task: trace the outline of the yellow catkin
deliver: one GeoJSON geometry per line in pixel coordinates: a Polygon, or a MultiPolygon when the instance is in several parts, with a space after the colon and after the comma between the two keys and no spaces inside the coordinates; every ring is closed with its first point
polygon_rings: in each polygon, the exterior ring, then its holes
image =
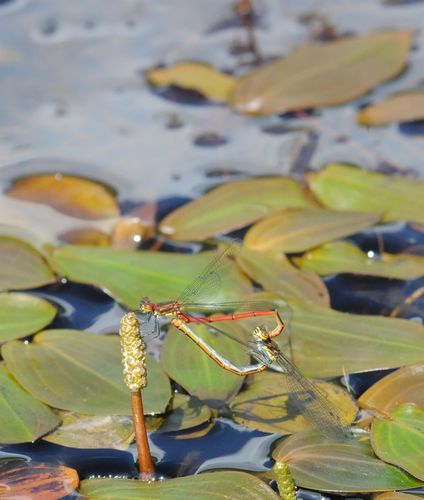
{"type": "Polygon", "coordinates": [[[135,312],[129,312],[122,317],[119,333],[121,338],[121,348],[124,378],[126,384],[131,392],[136,392],[146,387],[147,383],[146,355],[145,350],[145,345],[142,339],[140,325],[135,312]]]}
{"type": "Polygon", "coordinates": [[[294,481],[288,465],[283,462],[276,462],[273,468],[273,470],[280,494],[281,498],[284,500],[296,500],[296,489],[294,481]]]}

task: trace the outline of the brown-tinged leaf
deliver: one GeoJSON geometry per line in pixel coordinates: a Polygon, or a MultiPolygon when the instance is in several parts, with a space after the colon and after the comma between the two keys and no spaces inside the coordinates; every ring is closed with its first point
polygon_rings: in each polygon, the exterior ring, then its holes
{"type": "Polygon", "coordinates": [[[389,123],[410,121],[424,119],[424,92],[414,92],[410,92],[393,95],[382,101],[364,108],[358,113],[358,121],[361,125],[372,126],[384,125],[389,123]]]}
{"type": "Polygon", "coordinates": [[[60,234],[58,238],[61,241],[71,245],[80,245],[103,246],[110,246],[111,242],[111,236],[97,229],[85,228],[70,230],[60,234]]]}
{"type": "Polygon", "coordinates": [[[226,233],[244,227],[277,210],[287,207],[317,206],[304,188],[299,183],[292,179],[281,177],[272,178],[254,178],[226,183],[214,189],[203,196],[177,209],[170,214],[160,223],[159,230],[166,236],[174,240],[184,240],[199,241],[219,233],[226,233]]]}
{"type": "Polygon", "coordinates": [[[364,170],[348,164],[329,164],[323,170],[308,174],[308,181],[311,189],[324,205],[331,209],[381,212],[384,221],[398,221],[402,220],[420,223],[424,223],[424,180],[419,179],[385,175],[380,173],[364,170]]]}
{"type": "Polygon", "coordinates": [[[422,496],[414,495],[407,493],[403,493],[394,491],[392,492],[388,492],[376,495],[373,498],[373,500],[422,500],[422,496]]]}
{"type": "Polygon", "coordinates": [[[225,102],[227,101],[237,79],[215,69],[207,64],[199,62],[189,61],[176,63],[172,66],[163,68],[154,68],[148,71],[146,75],[149,83],[154,86],[168,86],[173,85],[184,89],[195,90],[209,99],[220,102],[225,102]]]}
{"type": "Polygon", "coordinates": [[[298,109],[343,103],[361,96],[380,83],[394,77],[405,67],[412,40],[411,32],[385,31],[302,47],[287,57],[270,63],[249,74],[237,82],[230,102],[232,106],[242,113],[261,115],[275,114],[298,109]]]}
{"type": "Polygon", "coordinates": [[[71,216],[83,219],[99,219],[119,216],[119,208],[111,191],[101,184],[89,179],[61,174],[43,174],[19,178],[14,182],[7,194],[15,198],[49,205],[61,212],[71,216]]]}

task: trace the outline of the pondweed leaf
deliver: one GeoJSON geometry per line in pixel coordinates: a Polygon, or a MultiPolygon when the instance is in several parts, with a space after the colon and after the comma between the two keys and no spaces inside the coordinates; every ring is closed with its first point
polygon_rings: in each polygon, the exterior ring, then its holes
{"type": "MultiPolygon", "coordinates": [[[[0,366],[0,444],[14,444],[34,441],[57,426],[60,422],[52,410],[26,392],[16,381],[10,373],[4,366],[0,366]]],[[[1,482],[1,472],[0,474],[0,484],[1,482]]]]}
{"type": "Polygon", "coordinates": [[[209,500],[215,498],[238,500],[276,500],[280,497],[266,484],[252,475],[237,471],[219,471],[217,472],[208,472],[191,476],[183,477],[150,483],[140,481],[120,479],[92,479],[82,481],[80,492],[92,500],[126,500],[153,499],[186,500],[193,497],[197,500],[209,500]]]}
{"type": "Polygon", "coordinates": [[[422,500],[422,496],[420,495],[413,495],[409,493],[403,493],[394,491],[392,492],[388,492],[380,494],[373,496],[374,500],[422,500]]]}
{"type": "Polygon", "coordinates": [[[173,85],[185,89],[194,90],[211,100],[222,102],[227,101],[237,79],[217,70],[205,63],[190,61],[176,63],[172,66],[163,68],[154,68],[146,72],[146,76],[149,83],[154,86],[168,86],[173,85]]]}
{"type": "Polygon", "coordinates": [[[170,214],[160,223],[159,230],[170,239],[200,241],[208,237],[214,236],[218,233],[226,233],[244,227],[277,210],[288,207],[312,207],[317,205],[301,184],[292,179],[281,177],[273,177],[271,178],[254,178],[226,183],[214,189],[203,196],[177,209],[170,214]]]}
{"type": "Polygon", "coordinates": [[[301,47],[285,58],[274,61],[241,78],[236,85],[231,100],[231,105],[243,113],[261,115],[278,114],[293,110],[343,103],[361,96],[380,83],[394,77],[405,67],[413,35],[409,32],[386,31],[373,33],[357,37],[351,37],[325,43],[301,47]]]}
{"type": "Polygon", "coordinates": [[[383,221],[398,221],[402,220],[420,223],[424,223],[424,180],[419,179],[385,175],[380,173],[364,170],[354,166],[345,164],[329,164],[323,170],[308,174],[308,180],[310,188],[323,204],[329,208],[341,210],[350,210],[370,212],[381,212],[383,221]]]}
{"type": "Polygon", "coordinates": [[[363,275],[376,276],[395,279],[406,280],[416,279],[424,275],[424,256],[405,254],[393,254],[383,253],[375,258],[371,258],[354,244],[346,241],[328,243],[307,252],[300,257],[294,257],[293,260],[302,270],[311,270],[316,272],[320,275],[328,275],[340,273],[350,273],[363,275]]]}
{"type": "MultiPolygon", "coordinates": [[[[89,413],[99,415],[131,415],[130,394],[123,380],[120,346],[120,341],[117,335],[104,336],[73,330],[49,330],[36,335],[30,345],[15,340],[4,344],[1,352],[9,369],[22,386],[35,397],[56,408],[83,413],[89,413]]],[[[154,359],[147,355],[148,385],[143,391],[143,404],[146,413],[163,413],[171,396],[169,380],[154,359]]]]}
{"type": "Polygon", "coordinates": [[[424,119],[424,92],[419,92],[409,91],[411,92],[400,93],[389,97],[382,101],[364,108],[358,113],[358,121],[361,125],[372,126],[384,125],[389,123],[411,121],[424,119]]]}
{"type": "Polygon", "coordinates": [[[283,210],[270,215],[258,222],[248,230],[244,240],[244,245],[251,250],[260,251],[292,253],[302,252],[326,242],[354,234],[363,231],[378,222],[380,215],[376,213],[364,213],[340,211],[317,208],[297,208],[283,210]]]}
{"type": "Polygon", "coordinates": [[[419,479],[424,481],[424,408],[411,403],[404,403],[391,411],[387,418],[381,417],[377,417],[372,421],[371,436],[372,444],[374,451],[378,457],[386,462],[396,465],[400,467],[419,479]]]}
{"type": "Polygon", "coordinates": [[[0,343],[29,335],[40,330],[49,324],[54,318],[57,312],[55,308],[47,301],[36,296],[22,293],[0,293],[0,343]]]}
{"type": "Polygon", "coordinates": [[[297,486],[304,488],[315,489],[332,492],[363,492],[386,491],[418,487],[424,484],[404,471],[392,465],[386,464],[375,456],[369,443],[368,439],[357,440],[351,439],[344,442],[330,441],[318,434],[308,431],[293,435],[281,442],[275,449],[272,454],[274,460],[288,464],[297,486]]]}

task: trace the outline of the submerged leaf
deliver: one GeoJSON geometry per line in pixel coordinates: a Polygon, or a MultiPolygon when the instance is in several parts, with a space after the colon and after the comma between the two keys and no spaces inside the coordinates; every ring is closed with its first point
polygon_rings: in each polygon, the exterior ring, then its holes
{"type": "Polygon", "coordinates": [[[397,221],[401,220],[424,223],[424,180],[413,178],[391,176],[375,172],[364,170],[348,164],[329,164],[323,170],[309,174],[308,179],[310,187],[314,193],[326,207],[340,210],[373,211],[382,212],[383,221],[397,221]]]}
{"type": "Polygon", "coordinates": [[[252,475],[237,471],[219,471],[215,472],[208,472],[191,476],[183,477],[150,483],[140,481],[124,479],[92,479],[82,481],[80,493],[94,500],[124,500],[159,499],[186,500],[190,498],[198,500],[208,500],[215,498],[238,500],[278,500],[279,496],[266,484],[252,475]]]}
{"type": "MultiPolygon", "coordinates": [[[[102,287],[121,303],[130,308],[137,308],[142,298],[147,295],[154,301],[161,301],[175,299],[210,262],[217,254],[213,252],[204,252],[194,255],[147,251],[131,251],[127,250],[84,246],[70,246],[57,249],[52,256],[52,261],[59,273],[71,280],[83,283],[96,285],[102,287]]],[[[237,269],[235,265],[231,266],[223,278],[219,295],[211,297],[214,301],[221,302],[235,300],[240,300],[251,291],[251,285],[248,281],[237,269]]]]}
{"type": "Polygon", "coordinates": [[[392,96],[376,104],[368,106],[362,109],[358,115],[358,122],[363,125],[372,126],[390,124],[388,123],[411,121],[424,119],[424,92],[410,92],[398,94],[392,96]]]}
{"type": "Polygon", "coordinates": [[[146,76],[149,83],[154,86],[167,86],[174,85],[184,89],[195,90],[209,99],[223,102],[227,101],[237,79],[225,73],[220,72],[207,64],[193,61],[194,62],[180,62],[165,68],[155,68],[148,71],[146,76]]]}
{"type": "Polygon", "coordinates": [[[330,241],[360,232],[375,224],[380,218],[379,213],[369,213],[347,212],[317,208],[298,208],[296,209],[288,209],[272,214],[254,225],[247,233],[244,240],[245,246],[252,250],[291,253],[302,252],[325,242],[330,241]]]}
{"type": "Polygon", "coordinates": [[[277,210],[287,207],[295,207],[316,206],[316,204],[299,183],[292,179],[281,177],[274,177],[270,178],[254,178],[226,183],[214,189],[203,196],[175,210],[162,221],[159,227],[160,231],[168,237],[174,240],[184,240],[199,241],[219,233],[226,233],[244,227],[277,210]]]}
{"type": "Polygon", "coordinates": [[[337,242],[329,243],[305,253],[303,256],[293,258],[294,262],[303,270],[311,270],[316,272],[321,275],[327,275],[341,273],[349,273],[405,280],[416,279],[424,275],[424,257],[422,256],[407,254],[391,254],[383,253],[377,258],[370,258],[355,245],[349,242],[337,242]]]}
{"type": "MultiPolygon", "coordinates": [[[[130,394],[123,380],[119,336],[102,336],[74,330],[50,330],[37,334],[34,338],[33,343],[27,344],[17,341],[7,342],[2,348],[2,355],[8,367],[20,384],[36,397],[51,406],[71,411],[101,415],[131,415],[130,394]]],[[[169,381],[154,359],[148,356],[148,387],[142,392],[145,413],[163,413],[171,395],[169,381]]]]}
{"type": "Polygon", "coordinates": [[[304,432],[288,437],[277,446],[272,455],[274,460],[287,463],[298,487],[316,489],[333,492],[369,492],[411,488],[420,486],[424,484],[398,468],[383,462],[375,456],[368,441],[349,440],[342,442],[329,441],[318,434],[310,432],[304,432]]]}
{"type": "Polygon", "coordinates": [[[271,62],[239,80],[235,87],[230,103],[240,112],[251,114],[265,115],[283,113],[292,110],[343,103],[361,96],[380,83],[397,75],[405,66],[412,40],[412,34],[408,32],[387,31],[374,33],[357,37],[351,37],[299,48],[286,58],[271,62]]]}
{"type": "Polygon", "coordinates": [[[49,302],[36,296],[22,293],[0,293],[0,343],[29,335],[38,331],[49,324],[54,318],[57,311],[49,302]]]}
{"type": "Polygon", "coordinates": [[[10,373],[4,366],[0,366],[0,444],[14,444],[34,441],[51,430],[59,424],[59,420],[55,415],[52,410],[23,390],[14,379],[10,373]]]}
{"type": "Polygon", "coordinates": [[[19,178],[14,182],[7,194],[15,198],[48,205],[65,214],[83,219],[99,219],[119,216],[119,208],[113,195],[104,185],[89,179],[60,174],[44,174],[19,178]]]}
{"type": "Polygon", "coordinates": [[[407,403],[399,406],[392,411],[389,418],[382,418],[378,417],[373,420],[371,435],[373,448],[378,457],[387,462],[396,465],[400,467],[419,479],[424,480],[424,408],[418,406],[414,404],[407,403]]]}

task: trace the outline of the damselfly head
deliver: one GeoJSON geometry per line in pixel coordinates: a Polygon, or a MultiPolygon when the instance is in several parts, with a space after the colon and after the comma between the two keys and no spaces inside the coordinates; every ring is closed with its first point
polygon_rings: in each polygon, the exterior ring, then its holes
{"type": "Polygon", "coordinates": [[[265,327],[266,326],[260,325],[262,326],[257,326],[253,331],[253,335],[255,340],[264,341],[269,339],[269,333],[265,327]]]}
{"type": "Polygon", "coordinates": [[[145,297],[141,300],[139,308],[141,313],[143,314],[147,314],[152,313],[154,308],[152,303],[151,302],[148,297],[145,297]]]}

